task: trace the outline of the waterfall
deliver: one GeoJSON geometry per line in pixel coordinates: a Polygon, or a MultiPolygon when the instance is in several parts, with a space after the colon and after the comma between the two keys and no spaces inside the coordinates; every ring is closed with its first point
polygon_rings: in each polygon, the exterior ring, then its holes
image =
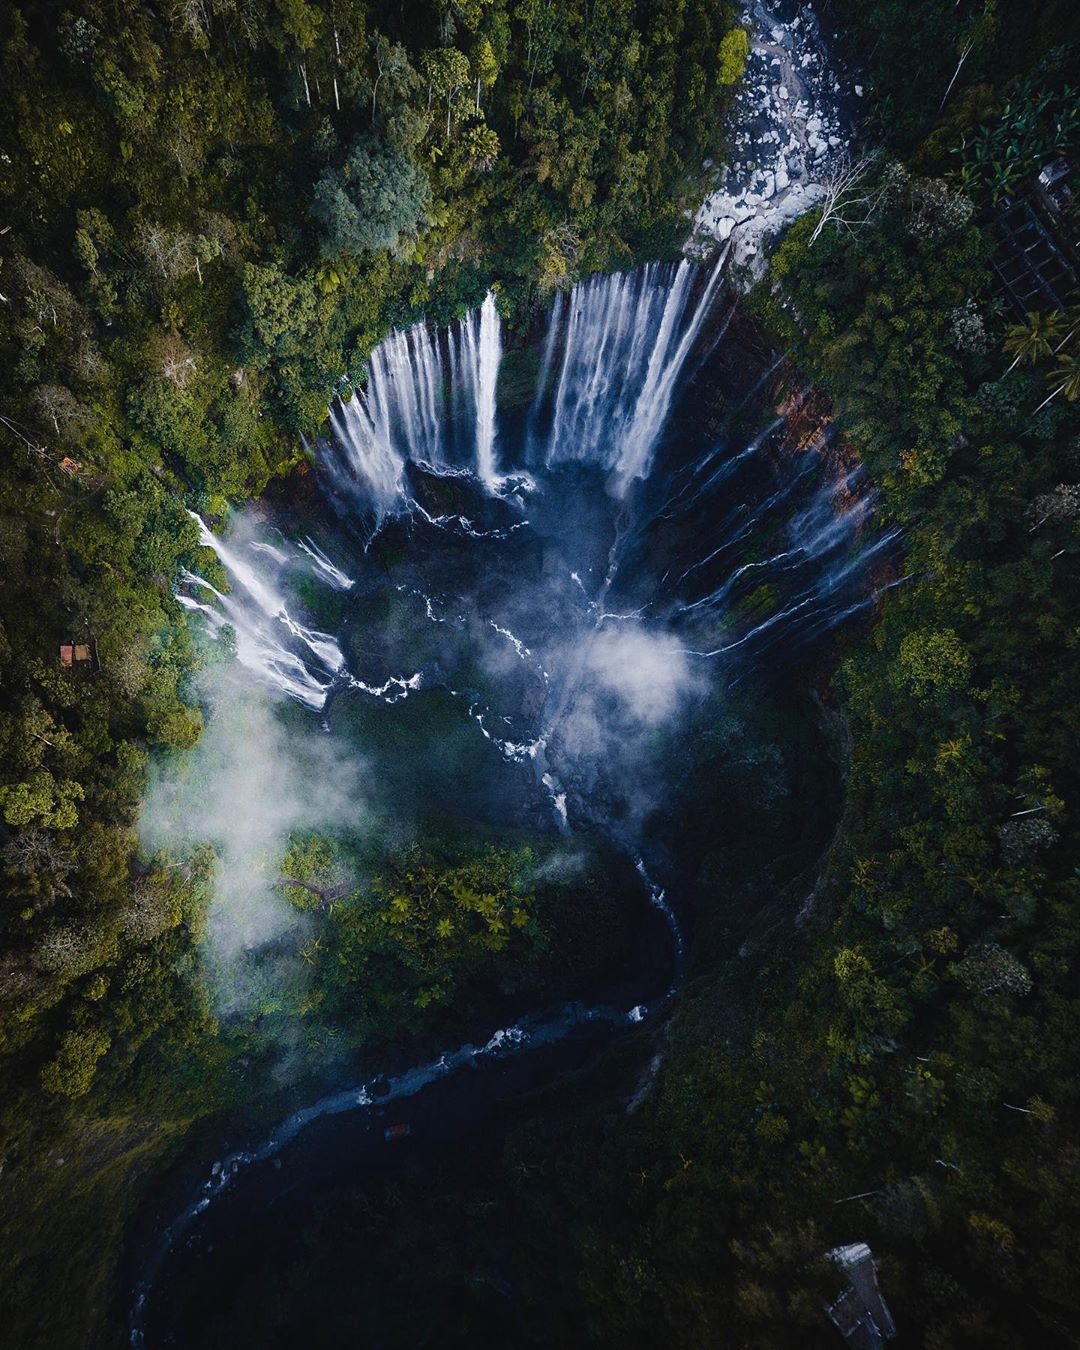
{"type": "Polygon", "coordinates": [[[477,369],[476,412],[476,460],[478,476],[489,487],[497,482],[495,468],[496,412],[496,388],[501,357],[501,342],[500,321],[493,292],[488,291],[480,311],[477,369]]]}
{"type": "MultiPolygon", "coordinates": [[[[189,509],[188,514],[199,528],[200,543],[213,551],[229,579],[231,589],[224,593],[200,575],[184,569],[180,578],[187,591],[180,590],[175,597],[184,610],[205,616],[208,635],[215,640],[230,633],[235,641],[236,659],[263,683],[316,711],[324,710],[332,690],[351,688],[390,704],[399,702],[422,686],[420,672],[407,677],[392,675],[375,686],[350,673],[339,643],[333,635],[304,625],[292,616],[273,581],[244,557],[241,548],[213,534],[201,517],[189,509]],[[209,599],[198,599],[192,592],[201,593],[209,599]]],[[[310,539],[296,541],[299,550],[314,562],[314,574],[333,590],[348,591],[356,584],[310,539]]],[[[260,540],[250,538],[243,547],[258,555],[268,557],[281,569],[288,563],[288,555],[260,540]]]]}
{"type": "Polygon", "coordinates": [[[265,682],[312,709],[322,709],[335,679],[345,668],[344,656],[334,636],[305,627],[290,616],[283,598],[266,577],[242,556],[241,552],[212,533],[202,518],[192,511],[187,512],[199,527],[201,545],[212,550],[225,570],[234,589],[225,594],[196,573],[185,572],[182,579],[189,587],[206,593],[216,601],[216,607],[181,592],[177,598],[184,608],[205,615],[211,636],[219,637],[227,623],[235,636],[237,659],[265,682]]]}
{"type": "Polygon", "coordinates": [[[404,469],[409,461],[437,469],[447,466],[452,456],[470,464],[485,486],[496,486],[496,388],[502,348],[501,323],[493,293],[489,290],[482,305],[442,334],[422,322],[404,331],[394,331],[370,353],[367,382],[347,402],[339,400],[331,411],[331,425],[345,480],[379,519],[405,504],[404,469]]]}
{"type": "Polygon", "coordinates": [[[275,617],[284,611],[285,603],[283,599],[261,575],[235,550],[212,532],[200,516],[189,509],[186,514],[198,525],[201,545],[212,550],[228,574],[248,592],[265,615],[275,617]]]}
{"type": "Polygon", "coordinates": [[[372,397],[370,380],[368,397],[356,392],[348,403],[339,402],[331,411],[331,427],[336,442],[344,448],[348,470],[356,486],[379,517],[391,511],[403,492],[402,474],[404,462],[391,442],[388,425],[379,417],[380,407],[377,396],[372,397]]]}
{"type": "Polygon", "coordinates": [[[548,322],[547,332],[544,344],[540,370],[532,408],[529,416],[527,437],[528,445],[528,458],[531,462],[544,456],[537,454],[538,419],[546,398],[553,362],[556,341],[562,321],[562,312],[566,297],[564,292],[557,292],[548,322]]]}
{"type": "MultiPolygon", "coordinates": [[[[634,272],[592,277],[575,287],[569,299],[562,360],[552,402],[545,460],[549,466],[568,461],[593,462],[613,471],[616,490],[623,495],[632,480],[647,476],[680,379],[698,339],[718,289],[727,252],[723,252],[694,300],[693,296],[699,269],[685,259],[677,265],[651,264],[634,272]]],[[[545,366],[550,362],[557,327],[564,321],[559,306],[554,307],[545,348],[545,366]]],[[[546,396],[546,369],[533,414],[533,425],[539,425],[546,396]]]]}
{"type": "MultiPolygon", "coordinates": [[[[577,461],[609,469],[616,495],[624,495],[633,480],[647,477],[680,383],[698,343],[724,274],[725,251],[708,273],[685,259],[677,264],[650,264],[634,271],[591,277],[554,301],[543,346],[538,384],[527,420],[528,459],[551,466],[577,461]]],[[[470,470],[489,491],[497,491],[503,479],[499,471],[497,389],[502,353],[501,322],[494,293],[489,290],[481,305],[442,333],[423,323],[390,334],[370,355],[366,385],[331,410],[331,422],[341,478],[379,519],[408,505],[404,469],[410,461],[441,472],[470,470]]]]}
{"type": "Polygon", "coordinates": [[[234,587],[227,595],[193,572],[184,572],[185,583],[215,597],[218,609],[184,595],[177,596],[184,607],[207,615],[211,636],[218,637],[227,622],[235,635],[237,659],[279,690],[316,710],[324,705],[334,677],[344,666],[344,658],[334,636],[306,628],[290,617],[284,600],[271,584],[241,553],[213,534],[198,514],[188,511],[200,530],[200,543],[214,552],[234,587]],[[319,671],[310,670],[307,660],[290,647],[286,633],[314,659],[319,671]]]}
{"type": "MultiPolygon", "coordinates": [[[[329,559],[312,539],[297,539],[297,547],[311,559],[316,573],[334,588],[343,591],[351,590],[355,584],[355,580],[349,577],[329,559]]],[[[265,551],[269,546],[256,542],[252,547],[265,551]]]]}
{"type": "Polygon", "coordinates": [[[402,495],[404,463],[410,459],[436,464],[445,462],[445,372],[437,333],[422,322],[405,331],[393,331],[370,354],[366,387],[357,390],[348,402],[339,401],[331,411],[331,425],[337,442],[343,447],[349,473],[379,517],[394,509],[402,495]]]}

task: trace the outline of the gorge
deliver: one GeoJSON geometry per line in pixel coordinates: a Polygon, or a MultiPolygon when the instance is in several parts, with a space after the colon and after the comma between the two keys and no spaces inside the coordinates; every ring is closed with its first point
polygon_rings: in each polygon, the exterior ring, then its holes
{"type": "Polygon", "coordinates": [[[252,0],[15,0],[0,9],[0,744],[0,1339],[19,1350],[215,1347],[785,1350],[902,1343],[946,1350],[1076,1346],[1079,901],[1077,634],[1080,408],[1079,12],[1071,0],[252,0]]]}
{"type": "MultiPolygon", "coordinates": [[[[422,324],[390,336],[373,352],[367,382],[331,412],[330,436],[312,448],[328,505],[313,497],[299,526],[293,509],[234,522],[220,539],[197,517],[201,540],[228,577],[227,593],[189,571],[178,600],[205,618],[208,637],[235,642],[236,659],[255,683],[307,710],[289,737],[329,736],[335,766],[358,757],[367,776],[383,778],[382,755],[422,772],[438,741],[475,744],[436,779],[421,812],[444,812],[438,782],[470,782],[477,737],[485,744],[481,820],[565,837],[599,835],[627,851],[668,928],[666,993],[654,967],[616,1006],[596,1001],[596,988],[412,1068],[336,1090],[297,1110],[262,1142],[217,1160],[197,1199],[159,1235],[135,1297],[133,1345],[204,1343],[209,1329],[178,1331],[191,1317],[219,1317],[208,1298],[224,1296],[219,1252],[236,1250],[249,1263],[260,1240],[246,1204],[270,1205],[281,1188],[305,1190],[308,1152],[297,1155],[292,1142],[311,1126],[321,1130],[320,1164],[346,1147],[326,1118],[377,1113],[446,1091],[480,1099],[507,1091],[507,1057],[539,1057],[545,1074],[578,1061],[600,1034],[662,1018],[685,973],[685,939],[675,911],[687,847],[670,799],[698,728],[739,684],[775,683],[893,584],[898,531],[875,526],[871,486],[840,452],[832,426],[798,419],[808,395],[770,352],[746,353],[750,330],[725,282],[726,247],[708,264],[658,264],[588,280],[555,302],[534,346],[510,350],[512,398],[498,398],[503,340],[494,294],[447,332],[422,324]],[[176,1248],[184,1275],[167,1274],[163,1328],[155,1335],[155,1287],[176,1248]],[[500,1077],[477,1072],[490,1058],[500,1077]],[[468,1068],[470,1083],[446,1086],[468,1068]]],[[[210,914],[210,935],[230,952],[219,972],[231,1002],[252,979],[233,968],[259,959],[260,943],[281,940],[284,902],[267,877],[262,898],[241,907],[228,870],[210,914]],[[239,924],[250,936],[241,950],[229,935],[239,924]]],[[[143,813],[150,845],[176,841],[193,809],[181,781],[175,801],[163,783],[143,813]]],[[[398,816],[419,807],[389,796],[377,807],[360,781],[353,807],[377,835],[379,809],[398,816]]],[[[375,1130],[349,1125],[350,1150],[375,1130]]]]}

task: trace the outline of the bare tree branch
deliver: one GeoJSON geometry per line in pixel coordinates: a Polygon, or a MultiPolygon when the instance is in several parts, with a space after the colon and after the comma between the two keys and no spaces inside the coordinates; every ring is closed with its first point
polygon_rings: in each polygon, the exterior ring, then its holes
{"type": "Polygon", "coordinates": [[[821,184],[825,194],[821,203],[821,215],[807,245],[812,246],[828,225],[853,233],[870,221],[882,196],[882,188],[866,189],[864,183],[877,158],[877,152],[870,152],[854,160],[846,153],[835,161],[821,184]]]}

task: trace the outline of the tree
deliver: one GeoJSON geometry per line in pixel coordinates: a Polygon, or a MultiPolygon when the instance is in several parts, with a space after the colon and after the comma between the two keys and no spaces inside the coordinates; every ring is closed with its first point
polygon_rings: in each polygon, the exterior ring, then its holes
{"type": "Polygon", "coordinates": [[[965,987],[978,995],[999,992],[1023,996],[1030,992],[1032,985],[1030,974],[1018,960],[997,943],[986,942],[972,948],[956,968],[957,977],[965,987]]]}
{"type": "Polygon", "coordinates": [[[944,693],[963,689],[970,679],[972,662],[970,653],[952,628],[931,631],[917,631],[906,634],[900,643],[899,661],[903,679],[919,694],[944,693]]]}
{"type": "Polygon", "coordinates": [[[481,89],[492,89],[498,76],[499,66],[494,49],[490,41],[484,37],[478,44],[474,52],[473,61],[476,77],[476,91],[475,110],[479,114],[481,110],[481,89]]]}
{"type": "Polygon", "coordinates": [[[301,351],[319,315],[318,299],[314,285],[309,279],[290,276],[279,263],[262,266],[250,263],[245,266],[243,276],[243,296],[248,315],[247,329],[248,343],[252,358],[263,364],[271,357],[287,358],[301,351]]]}
{"type": "Polygon", "coordinates": [[[470,166],[482,172],[491,169],[497,161],[500,153],[499,137],[493,129],[485,125],[468,127],[463,139],[464,148],[470,166]]]}
{"type": "Polygon", "coordinates": [[[82,785],[75,780],[57,779],[47,770],[42,768],[34,771],[23,781],[0,787],[0,804],[4,819],[9,825],[22,826],[36,824],[55,829],[72,829],[78,822],[77,804],[85,795],[82,785]]]}
{"type": "Polygon", "coordinates": [[[735,85],[742,79],[750,49],[749,38],[745,29],[737,27],[730,30],[724,37],[720,44],[718,56],[718,70],[717,77],[719,84],[727,86],[735,85]]]}
{"type": "Polygon", "coordinates": [[[407,51],[401,44],[392,43],[383,33],[375,32],[372,38],[372,55],[376,71],[376,75],[371,87],[371,115],[374,123],[377,114],[380,85],[385,81],[398,96],[405,92],[415,80],[415,73],[408,59],[407,51]]]}
{"type": "Polygon", "coordinates": [[[369,134],[359,138],[340,170],[325,169],[318,182],[310,211],[326,230],[323,251],[329,257],[385,250],[402,257],[419,234],[431,197],[427,178],[406,156],[369,134]]]}
{"type": "Polygon", "coordinates": [[[820,215],[806,246],[811,247],[828,225],[852,233],[870,223],[882,196],[883,188],[869,190],[863,185],[878,157],[874,151],[853,159],[846,152],[835,160],[823,178],[821,185],[824,193],[819,210],[820,215]]]}
{"type": "Polygon", "coordinates": [[[60,440],[70,444],[78,444],[94,421],[89,410],[82,405],[68,389],[60,385],[51,384],[39,386],[33,393],[32,398],[35,407],[44,418],[51,423],[56,435],[60,440]]]}
{"type": "Polygon", "coordinates": [[[100,1059],[108,1050],[111,1042],[107,1033],[97,1028],[83,1031],[72,1030],[65,1033],[61,1040],[59,1052],[41,1072],[42,1085],[50,1094],[74,1098],[82,1096],[90,1089],[100,1059]]]}
{"type": "Polygon", "coordinates": [[[135,231],[135,245],[146,264],[149,277],[160,285],[166,285],[174,279],[195,270],[197,259],[194,236],[182,230],[170,229],[154,222],[141,222],[135,231]]]}
{"type": "Polygon", "coordinates": [[[1056,385],[1052,392],[1035,411],[1039,412],[1062,393],[1070,404],[1080,399],[1080,353],[1069,353],[1061,359],[1049,376],[1056,385]]]}
{"type": "Polygon", "coordinates": [[[450,138],[452,112],[455,98],[468,83],[470,76],[469,60],[464,53],[452,46],[424,52],[421,58],[421,70],[428,83],[429,107],[432,96],[446,99],[446,139],[450,138]]]}
{"type": "Polygon", "coordinates": [[[1080,518],[1080,484],[1058,484],[1052,491],[1042,494],[1036,498],[1029,509],[1028,514],[1036,518],[1029,532],[1033,532],[1049,521],[1071,521],[1080,518]]]}
{"type": "Polygon", "coordinates": [[[1029,312],[1024,323],[1009,325],[1003,345],[1006,353],[1014,357],[1010,371],[1018,364],[1035,365],[1039,360],[1052,356],[1056,344],[1065,330],[1063,316],[1056,312],[1045,314],[1029,312]]]}

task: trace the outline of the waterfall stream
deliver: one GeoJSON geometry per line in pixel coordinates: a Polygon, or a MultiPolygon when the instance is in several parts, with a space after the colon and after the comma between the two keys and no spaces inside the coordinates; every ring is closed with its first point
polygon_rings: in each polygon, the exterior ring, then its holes
{"type": "MultiPolygon", "coordinates": [[[[542,364],[522,460],[537,459],[547,467],[574,461],[602,466],[611,471],[613,492],[624,496],[633,481],[646,478],[680,384],[721,285],[727,253],[725,248],[708,271],[685,260],[590,278],[553,305],[544,342],[542,364]],[[558,372],[552,380],[556,352],[561,348],[558,372]]],[[[333,472],[352,497],[379,519],[410,506],[404,475],[407,464],[471,471],[491,492],[499,490],[497,386],[503,346],[502,323],[494,294],[489,291],[480,307],[442,334],[422,323],[386,338],[369,357],[367,384],[332,410],[333,472]]]]}
{"type": "Polygon", "coordinates": [[[379,519],[407,505],[403,472],[408,461],[438,469],[454,460],[469,467],[492,490],[499,484],[496,463],[496,389],[502,352],[501,322],[493,292],[488,293],[481,306],[445,332],[421,322],[405,331],[394,331],[370,353],[366,382],[346,400],[336,400],[330,415],[337,456],[335,471],[352,496],[379,519]]]}

